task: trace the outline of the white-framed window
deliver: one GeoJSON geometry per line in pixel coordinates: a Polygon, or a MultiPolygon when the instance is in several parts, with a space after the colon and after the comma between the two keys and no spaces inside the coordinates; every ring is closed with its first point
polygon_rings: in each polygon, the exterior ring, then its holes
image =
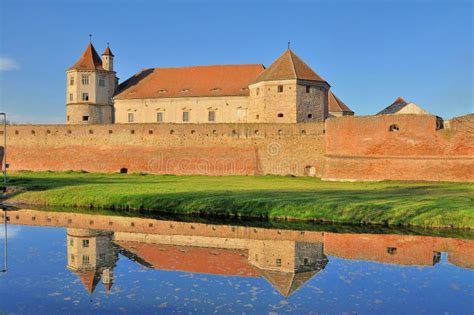
{"type": "Polygon", "coordinates": [[[82,93],[82,100],[84,101],[88,101],[89,99],[89,94],[87,93],[82,93]]]}
{"type": "Polygon", "coordinates": [[[212,110],[211,109],[208,113],[208,121],[210,122],[214,122],[216,117],[216,112],[212,110]]]}
{"type": "Polygon", "coordinates": [[[85,85],[89,85],[89,77],[91,76],[87,75],[82,75],[82,84],[85,85]]]}
{"type": "Polygon", "coordinates": [[[133,123],[134,121],[134,113],[128,113],[128,121],[129,123],[133,123]]]}
{"type": "Polygon", "coordinates": [[[183,122],[189,122],[190,115],[189,111],[185,111],[183,112],[183,116],[182,119],[183,117],[183,122]]]}
{"type": "Polygon", "coordinates": [[[69,95],[69,101],[73,101],[73,95],[71,92],[69,95]]]}
{"type": "Polygon", "coordinates": [[[104,87],[105,85],[105,80],[104,76],[100,76],[98,82],[99,86],[100,86],[104,87]]]}
{"type": "Polygon", "coordinates": [[[164,120],[164,113],[162,112],[157,112],[157,122],[163,122],[164,120]]]}

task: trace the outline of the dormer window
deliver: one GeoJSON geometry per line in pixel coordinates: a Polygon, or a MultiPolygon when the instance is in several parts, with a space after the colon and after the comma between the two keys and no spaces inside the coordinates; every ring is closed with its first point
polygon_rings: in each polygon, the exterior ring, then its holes
{"type": "Polygon", "coordinates": [[[188,93],[189,91],[189,89],[182,89],[181,92],[184,93],[188,93]]]}
{"type": "Polygon", "coordinates": [[[222,91],[220,90],[222,89],[215,87],[217,88],[213,88],[212,87],[211,92],[216,92],[214,93],[219,92],[222,91]]]}
{"type": "Polygon", "coordinates": [[[162,94],[167,92],[167,90],[166,89],[162,89],[157,92],[160,94],[162,94]]]}
{"type": "Polygon", "coordinates": [[[89,85],[89,75],[82,75],[82,84],[85,85],[89,85]]]}

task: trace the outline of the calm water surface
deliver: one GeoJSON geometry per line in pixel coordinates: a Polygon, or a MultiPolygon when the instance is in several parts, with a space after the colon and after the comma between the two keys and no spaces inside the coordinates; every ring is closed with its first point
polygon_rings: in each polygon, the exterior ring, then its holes
{"type": "MultiPolygon", "coordinates": [[[[57,313],[123,313],[144,314],[148,313],[241,314],[276,314],[280,313],[315,314],[474,314],[474,240],[416,235],[338,233],[317,231],[303,231],[171,221],[142,218],[21,210],[8,212],[7,272],[0,274],[0,313],[32,314],[57,313]]],[[[1,246],[2,269],[5,245],[4,227],[1,226],[1,246]]]]}

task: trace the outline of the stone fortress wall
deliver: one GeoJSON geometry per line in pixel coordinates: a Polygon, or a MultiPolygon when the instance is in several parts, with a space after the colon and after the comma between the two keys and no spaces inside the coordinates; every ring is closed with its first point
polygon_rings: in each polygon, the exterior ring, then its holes
{"type": "Polygon", "coordinates": [[[47,171],[83,170],[91,172],[117,172],[121,170],[161,174],[238,175],[257,175],[274,174],[278,175],[315,176],[330,180],[424,180],[447,181],[474,181],[474,115],[461,116],[448,122],[450,128],[438,129],[436,116],[420,115],[383,115],[334,118],[322,122],[291,124],[120,124],[98,125],[12,125],[7,127],[7,156],[11,171],[29,170],[36,171],[47,171]]]}
{"type": "Polygon", "coordinates": [[[324,123],[298,124],[154,124],[67,125],[10,125],[7,130],[8,156],[11,171],[29,170],[38,171],[48,171],[83,170],[91,172],[118,172],[122,169],[132,172],[187,175],[191,174],[212,175],[257,175],[270,174],[319,175],[324,157],[324,123]]]}

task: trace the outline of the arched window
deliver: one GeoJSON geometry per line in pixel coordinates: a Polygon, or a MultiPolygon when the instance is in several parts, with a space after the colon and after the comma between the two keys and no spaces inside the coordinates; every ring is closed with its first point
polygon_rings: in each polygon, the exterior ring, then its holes
{"type": "Polygon", "coordinates": [[[394,132],[399,131],[399,126],[395,124],[391,124],[393,125],[390,125],[389,130],[390,132],[394,132]]]}

